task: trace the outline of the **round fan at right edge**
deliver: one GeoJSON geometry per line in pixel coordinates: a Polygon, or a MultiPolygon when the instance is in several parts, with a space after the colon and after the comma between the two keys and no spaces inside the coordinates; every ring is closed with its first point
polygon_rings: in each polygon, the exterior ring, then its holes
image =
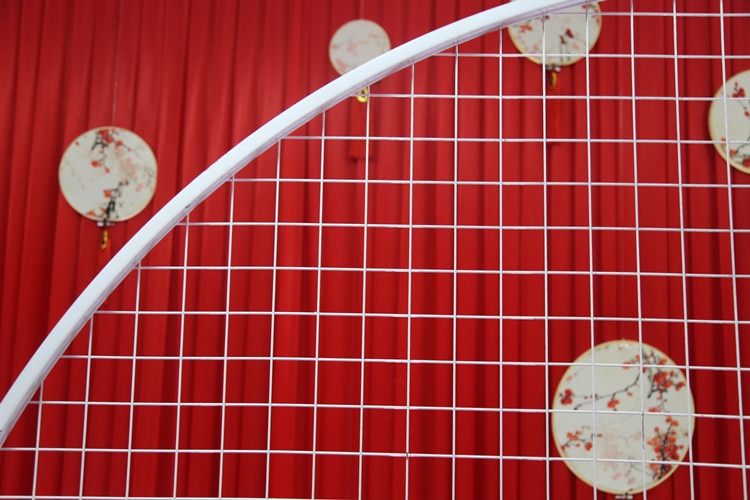
{"type": "Polygon", "coordinates": [[[710,107],[708,117],[709,132],[714,145],[721,156],[737,169],[750,175],[750,70],[746,70],[731,77],[716,93],[710,107]]]}

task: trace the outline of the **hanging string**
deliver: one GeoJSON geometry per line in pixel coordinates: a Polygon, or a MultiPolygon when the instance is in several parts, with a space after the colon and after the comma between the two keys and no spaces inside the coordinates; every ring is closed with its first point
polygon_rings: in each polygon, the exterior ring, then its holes
{"type": "MultiPolygon", "coordinates": [[[[114,225],[111,218],[114,214],[115,206],[115,200],[114,196],[110,198],[104,217],[98,224],[101,229],[98,246],[99,246],[97,258],[100,269],[110,260],[113,251],[111,238],[108,229],[114,225]]],[[[119,0],[118,5],[117,26],[116,33],[113,75],[113,81],[112,104],[110,121],[110,125],[114,125],[117,111],[117,102],[119,78],[120,58],[120,47],[122,32],[123,0],[119,0]]]]}
{"type": "MultiPolygon", "coordinates": [[[[350,136],[355,137],[364,137],[367,133],[368,110],[369,88],[364,88],[357,93],[350,104],[350,136]]],[[[365,140],[353,140],[349,142],[349,155],[354,159],[361,160],[370,155],[365,140]]],[[[365,0],[360,0],[358,15],[359,19],[364,19],[365,0]]]]}
{"type": "Polygon", "coordinates": [[[117,106],[118,81],[119,79],[120,55],[120,43],[122,31],[123,1],[121,0],[118,3],[118,8],[117,25],[115,45],[115,52],[113,60],[114,67],[113,76],[112,110],[111,112],[110,125],[114,125],[116,116],[117,106]]]}

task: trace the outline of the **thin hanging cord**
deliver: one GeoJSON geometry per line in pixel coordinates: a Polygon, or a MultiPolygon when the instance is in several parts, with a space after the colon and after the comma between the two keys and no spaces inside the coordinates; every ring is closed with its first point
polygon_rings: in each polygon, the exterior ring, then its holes
{"type": "Polygon", "coordinates": [[[114,66],[113,77],[112,111],[110,121],[111,125],[115,124],[115,121],[117,109],[117,101],[119,77],[120,57],[120,44],[122,29],[123,1],[119,0],[118,6],[117,27],[117,33],[115,43],[115,56],[113,62],[114,66]]]}

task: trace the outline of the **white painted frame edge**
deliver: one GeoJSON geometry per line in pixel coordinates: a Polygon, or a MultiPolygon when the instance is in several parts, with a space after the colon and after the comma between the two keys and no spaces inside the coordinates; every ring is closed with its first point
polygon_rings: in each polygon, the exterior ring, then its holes
{"type": "Polygon", "coordinates": [[[593,0],[518,0],[495,7],[439,28],[395,48],[350,71],[312,93],[278,115],[240,142],[199,175],[178,193],[133,236],[88,285],[54,327],[20,373],[0,403],[0,447],[4,443],[13,426],[28,403],[56,362],[96,310],[139,261],[196,206],[233,175],[277,142],[314,117],[362,89],[397,71],[439,52],[497,29],[563,9],[593,2],[593,0]]]}

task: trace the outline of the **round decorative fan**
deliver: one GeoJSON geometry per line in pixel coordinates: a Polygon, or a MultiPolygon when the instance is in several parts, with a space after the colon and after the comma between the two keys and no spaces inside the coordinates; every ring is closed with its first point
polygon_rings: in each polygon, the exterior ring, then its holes
{"type": "MultiPolygon", "coordinates": [[[[558,83],[558,76],[562,67],[571,65],[581,60],[593,49],[600,35],[602,22],[601,10],[598,3],[590,3],[516,24],[508,27],[508,32],[512,42],[522,54],[535,63],[545,66],[547,79],[546,92],[548,96],[561,93],[558,83]]],[[[562,119],[561,100],[554,99],[545,99],[546,113],[546,130],[548,138],[556,139],[564,136],[564,127],[562,119]]]]}
{"type": "Polygon", "coordinates": [[[710,135],[719,154],[734,167],[742,172],[750,174],[750,70],[746,70],[731,77],[716,93],[709,110],[708,124],[710,135]]]}
{"type": "Polygon", "coordinates": [[[597,2],[569,9],[508,27],[508,32],[512,41],[519,51],[538,64],[542,64],[549,68],[557,68],[573,64],[583,58],[595,45],[600,35],[602,22],[601,10],[597,2]]]}
{"type": "Polygon", "coordinates": [[[344,24],[334,33],[329,46],[329,57],[334,68],[339,74],[343,74],[368,61],[388,51],[391,47],[389,37],[383,28],[375,22],[362,19],[357,19],[344,24]]]}
{"type": "Polygon", "coordinates": [[[68,202],[79,214],[106,225],[131,218],[143,210],[152,199],[156,187],[157,167],[155,156],[146,142],[136,134],[126,129],[115,127],[101,127],[87,131],[75,139],[66,150],[61,161],[59,171],[59,181],[63,195],[68,202]]]}
{"type": "Polygon", "coordinates": [[[652,346],[632,341],[621,340],[599,344],[579,357],[564,374],[554,395],[551,427],[557,449],[570,470],[580,479],[602,491],[627,496],[655,487],[670,476],[688,451],[695,423],[693,398],[683,373],[667,355],[652,346]]]}

